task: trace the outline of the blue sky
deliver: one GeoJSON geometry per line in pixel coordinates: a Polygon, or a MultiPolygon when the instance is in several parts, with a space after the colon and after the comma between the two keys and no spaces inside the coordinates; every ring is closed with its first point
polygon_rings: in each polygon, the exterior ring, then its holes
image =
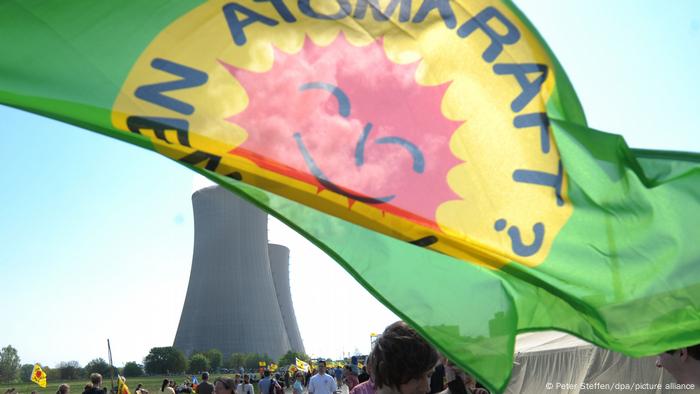
{"type": "MultiPolygon", "coordinates": [[[[23,363],[39,362],[50,365],[73,359],[83,364],[95,357],[106,357],[106,338],[111,338],[116,364],[143,359],[150,347],[172,345],[186,289],[192,254],[193,227],[190,192],[202,182],[185,168],[152,153],[83,130],[0,106],[0,154],[6,163],[0,171],[0,277],[4,279],[0,305],[5,323],[0,326],[0,346],[11,344],[17,348],[23,363]]],[[[575,86],[591,127],[624,135],[630,146],[700,152],[697,116],[700,99],[700,6],[697,1],[597,1],[577,2],[526,0],[517,3],[547,40],[575,86]]],[[[271,241],[286,244],[292,248],[291,267],[292,292],[301,331],[308,353],[326,357],[338,357],[343,353],[369,350],[369,333],[379,331],[395,318],[337,266],[307,242],[275,223],[271,224],[271,241]],[[319,328],[312,311],[328,303],[316,297],[319,291],[327,293],[338,310],[329,311],[330,330],[319,328]]]]}

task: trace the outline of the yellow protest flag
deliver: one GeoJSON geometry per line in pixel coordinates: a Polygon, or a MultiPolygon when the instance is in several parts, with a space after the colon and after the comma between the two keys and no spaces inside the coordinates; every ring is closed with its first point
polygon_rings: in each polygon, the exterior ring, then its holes
{"type": "Polygon", "coordinates": [[[32,373],[31,377],[31,381],[34,382],[40,386],[41,387],[46,389],[47,385],[46,375],[39,364],[35,364],[32,373]]]}
{"type": "Polygon", "coordinates": [[[127,385],[126,384],[126,379],[122,376],[118,376],[118,381],[117,394],[131,394],[127,385]]]}
{"type": "Polygon", "coordinates": [[[309,364],[297,358],[296,359],[296,365],[298,369],[302,371],[307,372],[309,371],[309,364]]]}
{"type": "Polygon", "coordinates": [[[275,372],[278,368],[278,366],[274,363],[270,363],[269,365],[269,369],[271,372],[275,372]]]}

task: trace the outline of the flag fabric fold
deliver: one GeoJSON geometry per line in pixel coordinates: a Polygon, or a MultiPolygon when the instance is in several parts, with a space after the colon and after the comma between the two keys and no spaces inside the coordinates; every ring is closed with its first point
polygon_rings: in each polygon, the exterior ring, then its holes
{"type": "Polygon", "coordinates": [[[130,390],[126,384],[126,380],[124,376],[118,375],[118,377],[117,394],[130,394],[130,390]]]}
{"type": "MultiPolygon", "coordinates": [[[[699,154],[629,149],[621,137],[588,128],[579,101],[561,66],[529,21],[510,1],[452,1],[338,0],[334,2],[157,0],[119,4],[77,0],[6,2],[0,4],[0,45],[9,56],[0,57],[0,103],[70,123],[157,152],[211,179],[282,220],[324,250],[375,297],[428,338],[444,354],[494,391],[503,392],[509,379],[516,333],[548,329],[562,330],[596,344],[634,356],[648,355],[700,342],[700,228],[700,158],[699,154]]],[[[297,368],[307,370],[309,365],[297,359],[297,368]]]]}
{"type": "Polygon", "coordinates": [[[43,388],[47,388],[47,380],[45,372],[44,372],[39,364],[35,364],[32,373],[31,377],[31,381],[43,388]]]}
{"type": "Polygon", "coordinates": [[[296,368],[302,371],[307,372],[308,372],[310,368],[308,363],[307,363],[304,361],[297,358],[295,360],[296,366],[296,368]]]}

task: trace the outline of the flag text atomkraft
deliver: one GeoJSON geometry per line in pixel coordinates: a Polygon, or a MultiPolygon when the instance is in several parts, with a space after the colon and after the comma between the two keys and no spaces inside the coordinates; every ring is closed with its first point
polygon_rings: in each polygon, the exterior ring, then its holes
{"type": "MultiPolygon", "coordinates": [[[[512,125],[515,132],[512,139],[524,138],[525,133],[539,133],[539,149],[531,155],[555,156],[550,141],[550,120],[544,109],[526,110],[532,101],[540,100],[542,88],[551,73],[547,65],[535,62],[515,63],[496,62],[506,47],[521,43],[522,34],[514,22],[495,6],[488,6],[473,14],[469,19],[459,21],[449,0],[425,0],[419,3],[408,0],[390,0],[382,10],[378,0],[337,0],[324,4],[323,13],[320,9],[320,3],[307,0],[298,0],[294,14],[290,2],[279,0],[257,0],[256,3],[269,3],[269,9],[262,12],[263,4],[254,10],[238,2],[229,2],[221,7],[222,19],[234,45],[242,46],[249,42],[245,32],[253,26],[274,29],[279,25],[296,23],[302,19],[335,20],[346,18],[361,20],[371,18],[378,23],[386,21],[417,24],[424,22],[429,17],[443,21],[446,29],[451,29],[467,45],[472,45],[477,36],[485,46],[478,61],[484,61],[493,78],[507,78],[517,83],[518,91],[511,101],[507,111],[513,114],[512,125]],[[335,12],[328,13],[328,3],[335,12]]],[[[210,78],[206,72],[165,58],[155,57],[150,62],[151,68],[178,78],[164,82],[143,84],[134,91],[135,97],[166,110],[174,116],[130,116],[127,120],[128,130],[139,134],[147,130],[158,140],[191,148],[187,155],[172,158],[191,165],[203,164],[207,170],[216,171],[240,180],[240,173],[222,165],[222,155],[192,148],[189,131],[190,125],[189,117],[195,113],[195,105],[167,95],[176,91],[205,88],[210,78]],[[168,137],[173,131],[177,137],[168,137]]],[[[512,252],[519,257],[533,257],[542,249],[548,229],[543,219],[535,219],[530,223],[517,223],[504,215],[492,221],[493,231],[507,233],[512,252]]],[[[515,168],[510,175],[510,181],[539,188],[551,188],[551,210],[565,206],[563,194],[564,168],[559,159],[551,168],[515,168]]]]}

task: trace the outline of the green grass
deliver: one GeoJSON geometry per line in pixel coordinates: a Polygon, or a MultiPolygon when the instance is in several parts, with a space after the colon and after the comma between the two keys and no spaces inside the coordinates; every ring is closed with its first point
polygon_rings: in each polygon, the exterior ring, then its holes
{"type": "MultiPolygon", "coordinates": [[[[89,383],[89,379],[85,379],[62,381],[48,379],[46,388],[42,388],[32,382],[28,383],[0,384],[0,394],[4,394],[7,389],[14,388],[21,394],[30,394],[33,390],[39,394],[55,394],[60,384],[65,383],[70,386],[70,394],[81,394],[86,384],[89,383]]],[[[173,380],[179,385],[186,379],[191,379],[191,375],[174,375],[170,376],[156,376],[127,378],[127,385],[132,393],[140,382],[151,394],[156,394],[160,393],[160,389],[163,379],[168,379],[173,380]]],[[[226,374],[222,375],[211,375],[209,380],[213,383],[216,378],[223,376],[233,378],[234,374],[226,374]]],[[[108,376],[106,377],[102,385],[109,391],[111,384],[108,376]]],[[[253,384],[254,387],[257,393],[257,384],[253,384]]],[[[116,377],[114,385],[116,386],[116,377]]]]}

